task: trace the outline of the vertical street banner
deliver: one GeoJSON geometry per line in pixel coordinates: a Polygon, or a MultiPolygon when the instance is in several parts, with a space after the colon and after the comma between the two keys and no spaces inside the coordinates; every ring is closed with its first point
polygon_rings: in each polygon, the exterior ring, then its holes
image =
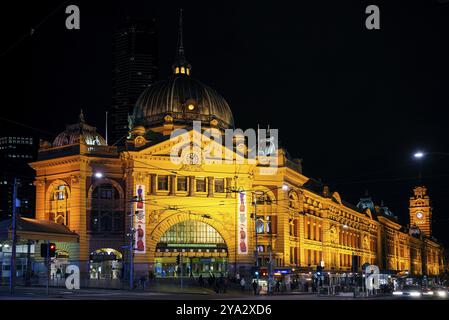
{"type": "Polygon", "coordinates": [[[238,254],[248,254],[248,247],[247,224],[247,212],[246,195],[243,191],[238,194],[238,230],[237,228],[238,236],[238,254]]]}
{"type": "Polygon", "coordinates": [[[138,184],[136,187],[136,191],[137,199],[135,203],[135,215],[134,222],[135,238],[134,244],[135,242],[134,249],[135,253],[146,253],[145,242],[145,232],[146,228],[145,219],[145,186],[138,184]]]}

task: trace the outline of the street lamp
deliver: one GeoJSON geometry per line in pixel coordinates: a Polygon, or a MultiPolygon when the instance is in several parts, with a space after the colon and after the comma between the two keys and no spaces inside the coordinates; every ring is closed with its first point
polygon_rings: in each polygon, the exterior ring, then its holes
{"type": "Polygon", "coordinates": [[[421,159],[428,156],[429,155],[434,155],[449,156],[449,153],[447,152],[428,152],[418,151],[414,153],[413,156],[416,159],[421,159]]]}
{"type": "Polygon", "coordinates": [[[419,152],[416,152],[413,154],[414,158],[419,159],[423,158],[425,154],[423,152],[417,151],[419,152]]]}
{"type": "Polygon", "coordinates": [[[103,178],[103,173],[101,172],[96,172],[94,175],[95,177],[99,179],[103,178]]]}
{"type": "MultiPolygon", "coordinates": [[[[290,187],[286,184],[284,184],[280,187],[268,188],[268,191],[256,190],[250,190],[249,192],[253,195],[254,217],[254,221],[255,243],[255,265],[256,271],[255,269],[256,281],[259,286],[259,269],[258,250],[259,252],[258,243],[257,217],[257,201],[262,197],[269,191],[280,189],[284,191],[288,191],[290,187]]],[[[272,272],[272,245],[270,242],[269,261],[269,274],[268,287],[268,291],[271,292],[272,272]]],[[[245,191],[235,190],[237,191],[232,190],[239,193],[245,191]]]]}

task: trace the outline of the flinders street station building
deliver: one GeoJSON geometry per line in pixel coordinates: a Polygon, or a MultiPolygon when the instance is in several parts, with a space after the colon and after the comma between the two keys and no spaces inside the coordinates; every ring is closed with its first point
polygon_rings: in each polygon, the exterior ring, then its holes
{"type": "Polygon", "coordinates": [[[230,147],[203,132],[212,129],[224,136],[227,129],[235,129],[232,109],[219,93],[195,78],[191,66],[185,57],[181,41],[169,78],[147,87],[137,102],[130,120],[130,131],[124,146],[111,146],[88,122],[88,115],[81,114],[77,123],[67,126],[52,142],[41,142],[38,160],[30,164],[36,172],[36,219],[20,219],[20,246],[34,246],[34,259],[39,262],[38,244],[46,239],[56,243],[56,256],[53,260],[52,272],[58,272],[70,264],[78,264],[83,275],[93,279],[122,279],[127,277],[131,259],[136,277],[152,275],[156,277],[193,276],[253,274],[257,268],[262,278],[266,273],[291,274],[317,271],[317,266],[330,273],[360,272],[368,264],[378,266],[381,273],[436,276],[443,272],[443,249],[432,235],[432,210],[426,186],[416,186],[410,193],[409,204],[410,220],[402,225],[387,207],[374,204],[368,195],[356,205],[346,202],[338,192],[303,174],[301,161],[289,158],[285,148],[279,147],[268,155],[276,160],[276,168],[270,167],[257,156],[255,161],[239,161],[239,147],[244,159],[251,151],[236,134],[230,147]],[[183,141],[187,144],[175,157],[179,161],[173,161],[173,148],[183,141]],[[194,128],[194,122],[200,125],[200,130],[194,128]]]}

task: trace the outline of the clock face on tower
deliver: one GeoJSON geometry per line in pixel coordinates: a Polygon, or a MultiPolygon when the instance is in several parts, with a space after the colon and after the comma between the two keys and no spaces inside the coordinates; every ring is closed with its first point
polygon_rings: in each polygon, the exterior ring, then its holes
{"type": "Polygon", "coordinates": [[[200,160],[200,159],[197,153],[195,153],[191,152],[193,153],[187,153],[184,159],[184,163],[187,164],[195,165],[199,164],[200,160]]]}
{"type": "Polygon", "coordinates": [[[422,219],[423,215],[422,212],[418,212],[417,211],[416,216],[418,219],[422,219]]]}

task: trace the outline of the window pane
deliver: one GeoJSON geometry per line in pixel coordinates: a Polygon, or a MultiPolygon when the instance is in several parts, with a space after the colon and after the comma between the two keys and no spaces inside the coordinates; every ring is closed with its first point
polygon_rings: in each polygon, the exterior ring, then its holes
{"type": "Polygon", "coordinates": [[[218,193],[223,193],[224,191],[224,179],[216,179],[214,183],[215,185],[215,192],[218,193]]]}
{"type": "Polygon", "coordinates": [[[206,192],[206,183],[205,178],[200,178],[202,179],[197,179],[196,182],[196,191],[199,192],[206,192]]]}
{"type": "Polygon", "coordinates": [[[124,227],[124,217],[122,213],[123,212],[116,212],[114,213],[113,230],[116,231],[123,231],[124,227]]]}
{"type": "Polygon", "coordinates": [[[256,232],[259,233],[264,233],[264,221],[262,219],[258,219],[256,222],[256,232]]]}
{"type": "Polygon", "coordinates": [[[158,176],[158,190],[168,190],[168,176],[158,176]]]}
{"type": "Polygon", "coordinates": [[[177,190],[180,191],[187,191],[187,177],[177,177],[177,190]]]}
{"type": "Polygon", "coordinates": [[[91,231],[98,231],[99,221],[98,211],[92,211],[91,222],[91,231]]]}
{"type": "Polygon", "coordinates": [[[100,217],[100,227],[101,231],[112,231],[112,218],[110,213],[109,212],[105,213],[103,211],[100,217]]]}
{"type": "Polygon", "coordinates": [[[224,241],[220,234],[212,227],[206,223],[195,221],[186,221],[174,225],[162,235],[160,242],[162,243],[191,244],[220,244],[224,243],[224,241]]]}

